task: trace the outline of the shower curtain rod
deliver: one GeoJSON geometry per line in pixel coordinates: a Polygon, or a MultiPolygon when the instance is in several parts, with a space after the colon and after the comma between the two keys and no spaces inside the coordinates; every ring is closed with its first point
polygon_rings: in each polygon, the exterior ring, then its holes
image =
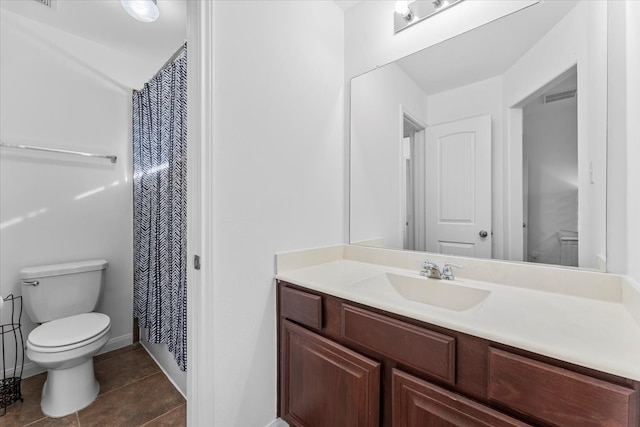
{"type": "Polygon", "coordinates": [[[113,155],[106,155],[91,153],[68,150],[59,149],[26,145],[18,144],[12,144],[0,142],[0,147],[14,148],[31,150],[49,152],[66,154],[77,155],[87,157],[102,158],[109,159],[113,163],[117,163],[117,156],[113,155]]]}
{"type": "MultiPolygon", "coordinates": [[[[187,45],[186,41],[183,42],[183,43],[171,56],[159,69],[149,80],[151,80],[154,78],[161,72],[171,63],[183,52],[187,45]]],[[[138,92],[142,90],[142,89],[137,90],[135,89],[134,88],[134,92],[138,92]]]]}

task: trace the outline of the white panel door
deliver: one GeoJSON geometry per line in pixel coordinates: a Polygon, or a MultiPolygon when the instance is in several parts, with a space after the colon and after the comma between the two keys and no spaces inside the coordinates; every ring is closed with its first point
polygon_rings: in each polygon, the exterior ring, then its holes
{"type": "Polygon", "coordinates": [[[474,257],[491,258],[491,115],[485,115],[428,127],[426,133],[426,251],[431,252],[474,257]]]}

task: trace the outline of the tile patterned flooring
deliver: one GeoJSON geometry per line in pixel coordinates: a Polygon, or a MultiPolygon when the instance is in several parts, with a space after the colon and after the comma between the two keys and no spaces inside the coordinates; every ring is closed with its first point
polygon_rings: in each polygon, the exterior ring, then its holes
{"type": "Polygon", "coordinates": [[[6,415],[0,417],[0,427],[40,427],[67,426],[80,427],[98,426],[139,427],[186,426],[186,402],[182,395],[178,392],[142,346],[136,344],[97,356],[94,360],[94,369],[101,388],[98,398],[89,406],[71,415],[61,418],[48,418],[40,410],[41,389],[46,378],[45,373],[22,380],[23,402],[16,402],[8,407],[6,415]]]}

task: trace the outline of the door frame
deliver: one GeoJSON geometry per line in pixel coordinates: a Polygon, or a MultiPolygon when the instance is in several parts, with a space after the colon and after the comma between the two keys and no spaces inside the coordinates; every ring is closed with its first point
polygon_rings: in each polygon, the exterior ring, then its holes
{"type": "MultiPolygon", "coordinates": [[[[507,176],[505,192],[506,193],[505,216],[505,259],[516,261],[525,261],[523,225],[524,221],[524,205],[523,156],[524,132],[523,127],[524,121],[523,108],[534,99],[542,95],[554,86],[558,81],[568,77],[573,73],[578,72],[578,63],[574,62],[567,68],[559,71],[549,81],[539,82],[535,91],[514,102],[507,108],[505,130],[506,128],[506,163],[505,167],[507,176]]],[[[580,172],[580,160],[579,162],[579,174],[580,172]]]]}
{"type": "Polygon", "coordinates": [[[188,105],[188,187],[187,214],[188,222],[187,257],[188,261],[187,276],[189,287],[187,294],[187,350],[188,358],[187,381],[187,424],[193,426],[213,425],[214,373],[209,362],[215,346],[215,340],[209,338],[214,324],[213,283],[213,191],[213,171],[214,167],[212,142],[213,132],[213,66],[214,62],[213,47],[213,32],[214,12],[213,2],[189,1],[187,5],[187,39],[189,54],[187,83],[188,105]],[[194,267],[194,255],[200,256],[200,270],[194,267]]]}
{"type": "MultiPolygon", "coordinates": [[[[399,108],[398,145],[398,164],[402,166],[399,169],[399,192],[402,196],[399,215],[400,220],[400,233],[399,235],[403,237],[402,241],[404,242],[406,228],[404,224],[404,221],[406,217],[406,180],[404,166],[403,144],[404,136],[404,123],[406,119],[413,124],[412,125],[425,131],[427,127],[422,120],[418,119],[418,115],[417,115],[404,105],[400,104],[399,108]]],[[[415,205],[415,197],[414,199],[414,207],[415,205]]]]}

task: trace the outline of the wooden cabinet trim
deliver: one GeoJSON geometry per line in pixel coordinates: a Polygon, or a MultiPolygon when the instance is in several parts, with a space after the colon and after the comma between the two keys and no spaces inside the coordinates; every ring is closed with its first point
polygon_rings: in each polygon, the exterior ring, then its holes
{"type": "Polygon", "coordinates": [[[637,426],[639,422],[638,417],[638,391],[604,381],[495,348],[489,347],[489,369],[488,396],[490,400],[547,423],[555,425],[574,425],[583,427],[594,426],[637,426]]]}
{"type": "Polygon", "coordinates": [[[282,323],[282,341],[283,345],[282,360],[282,375],[283,398],[281,411],[283,419],[293,426],[346,426],[379,427],[380,384],[381,364],[372,360],[285,319],[282,323]],[[342,424],[335,420],[343,418],[350,423],[342,424]]]}
{"type": "Polygon", "coordinates": [[[400,363],[424,373],[429,376],[455,386],[455,368],[456,342],[455,338],[422,328],[343,303],[341,311],[341,334],[343,339],[362,346],[400,363]]]}
{"type": "Polygon", "coordinates": [[[281,311],[280,315],[286,318],[307,326],[316,330],[322,329],[322,298],[321,296],[298,290],[285,287],[280,287],[280,297],[281,301],[280,306],[281,311]]]}
{"type": "Polygon", "coordinates": [[[392,378],[392,426],[397,427],[412,427],[435,424],[440,425],[453,425],[469,427],[525,427],[529,425],[460,395],[446,390],[396,369],[393,369],[392,378]]]}

